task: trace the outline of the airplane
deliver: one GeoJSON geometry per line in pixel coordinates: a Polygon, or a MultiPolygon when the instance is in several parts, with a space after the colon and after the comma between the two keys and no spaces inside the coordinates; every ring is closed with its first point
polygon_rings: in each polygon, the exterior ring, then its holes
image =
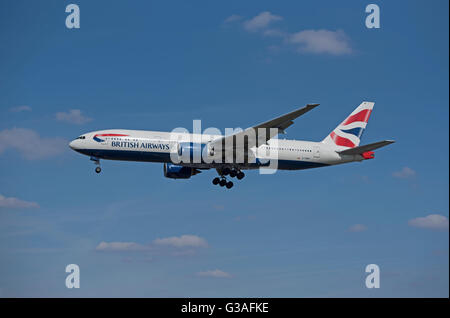
{"type": "Polygon", "coordinates": [[[213,179],[212,183],[228,189],[233,187],[232,177],[240,180],[246,176],[242,170],[271,168],[277,170],[298,170],[329,166],[352,162],[359,162],[374,158],[374,150],[392,144],[394,140],[385,140],[360,146],[360,141],[374,106],[373,102],[364,101],[354,111],[320,142],[280,139],[274,137],[285,133],[285,129],[294,124],[293,120],[303,115],[320,104],[310,104],[281,116],[255,126],[226,135],[201,133],[151,131],[114,129],[88,132],[71,141],[69,145],[73,150],[89,157],[96,164],[95,173],[101,173],[100,159],[163,163],[163,172],[165,177],[173,179],[188,179],[206,169],[216,169],[218,176],[213,179]]]}

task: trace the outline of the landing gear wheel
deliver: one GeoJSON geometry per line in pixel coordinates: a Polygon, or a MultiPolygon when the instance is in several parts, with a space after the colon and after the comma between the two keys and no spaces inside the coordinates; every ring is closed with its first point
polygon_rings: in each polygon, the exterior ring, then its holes
{"type": "Polygon", "coordinates": [[[235,170],[231,170],[230,175],[229,173],[230,177],[234,178],[235,176],[236,178],[237,172],[235,170]]]}
{"type": "Polygon", "coordinates": [[[224,168],[222,171],[222,175],[226,176],[226,175],[230,174],[231,170],[228,168],[224,168]]]}
{"type": "Polygon", "coordinates": [[[227,183],[228,182],[224,179],[222,179],[221,181],[220,179],[219,185],[222,187],[226,185],[227,183]]]}
{"type": "Polygon", "coordinates": [[[241,170],[237,175],[237,179],[240,180],[244,178],[245,176],[245,175],[241,170]]]}
{"type": "Polygon", "coordinates": [[[226,183],[226,187],[227,189],[231,189],[233,186],[233,182],[230,181],[226,183]]]}
{"type": "Polygon", "coordinates": [[[219,184],[220,180],[217,176],[216,179],[215,177],[212,181],[212,183],[215,185],[219,184]]]}
{"type": "Polygon", "coordinates": [[[100,173],[101,172],[101,168],[100,167],[96,167],[95,170],[96,173],[100,173]]]}

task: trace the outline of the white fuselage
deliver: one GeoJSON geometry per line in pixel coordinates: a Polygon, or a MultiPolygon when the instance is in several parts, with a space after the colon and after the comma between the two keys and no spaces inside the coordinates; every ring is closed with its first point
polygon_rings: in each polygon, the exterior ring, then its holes
{"type": "Polygon", "coordinates": [[[321,142],[279,139],[271,139],[264,145],[249,149],[255,160],[251,163],[243,163],[230,161],[220,162],[206,162],[202,160],[195,162],[174,162],[179,145],[185,143],[197,143],[203,145],[224,136],[214,135],[151,131],[133,130],[111,129],[91,132],[84,134],[71,142],[70,147],[76,151],[96,159],[120,160],[152,162],[173,163],[185,166],[190,166],[202,169],[217,168],[228,166],[244,169],[258,168],[265,165],[268,160],[277,160],[276,169],[287,170],[295,170],[312,168],[364,160],[361,155],[340,155],[337,151],[347,149],[347,147],[332,146],[321,142]]]}

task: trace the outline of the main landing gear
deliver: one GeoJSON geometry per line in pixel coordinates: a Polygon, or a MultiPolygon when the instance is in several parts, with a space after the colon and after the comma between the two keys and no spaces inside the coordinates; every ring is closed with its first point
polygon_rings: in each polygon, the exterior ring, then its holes
{"type": "Polygon", "coordinates": [[[228,189],[232,188],[234,184],[233,183],[232,181],[227,181],[225,177],[222,176],[221,178],[217,177],[213,179],[212,183],[215,185],[220,185],[221,187],[225,187],[224,186],[228,189]]]}
{"type": "Polygon", "coordinates": [[[97,167],[96,166],[95,171],[97,174],[101,172],[100,161],[100,159],[96,157],[91,157],[90,160],[93,161],[94,161],[94,162],[97,167]]]}
{"type": "Polygon", "coordinates": [[[228,175],[232,178],[236,177],[239,180],[243,179],[245,176],[245,174],[241,171],[236,169],[224,168],[222,171],[222,175],[224,176],[228,175]]]}
{"type": "Polygon", "coordinates": [[[236,169],[224,168],[220,170],[219,169],[217,170],[220,176],[213,179],[212,182],[215,185],[219,185],[224,188],[224,185],[227,189],[231,189],[234,185],[232,181],[228,181],[226,178],[227,174],[228,175],[232,178],[236,177],[239,181],[240,180],[245,177],[245,174],[241,171],[236,169]]]}

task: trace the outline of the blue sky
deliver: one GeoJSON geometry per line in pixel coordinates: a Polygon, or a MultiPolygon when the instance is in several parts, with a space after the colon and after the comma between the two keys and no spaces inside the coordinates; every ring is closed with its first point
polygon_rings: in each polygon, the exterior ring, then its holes
{"type": "Polygon", "coordinates": [[[449,147],[448,1],[380,1],[381,29],[367,29],[364,24],[366,3],[358,1],[285,2],[265,1],[134,2],[76,1],[81,11],[81,28],[69,30],[65,26],[67,1],[5,1],[0,4],[0,172],[0,296],[124,297],[211,297],[266,296],[281,297],[448,297],[448,221],[449,147]],[[397,143],[376,152],[375,160],[327,168],[262,175],[252,171],[230,191],[212,185],[213,170],[184,181],[163,178],[162,164],[104,161],[102,174],[95,174],[93,162],[69,149],[66,142],[87,131],[115,128],[171,131],[175,127],[192,127],[192,119],[201,119],[204,128],[247,127],[313,102],[322,104],[289,127],[286,138],[320,141],[364,99],[376,102],[362,144],[393,138],[397,143]],[[366,289],[364,266],[373,263],[380,265],[381,289],[366,289]],[[65,265],[73,263],[80,265],[81,289],[65,288],[65,265]]]}

